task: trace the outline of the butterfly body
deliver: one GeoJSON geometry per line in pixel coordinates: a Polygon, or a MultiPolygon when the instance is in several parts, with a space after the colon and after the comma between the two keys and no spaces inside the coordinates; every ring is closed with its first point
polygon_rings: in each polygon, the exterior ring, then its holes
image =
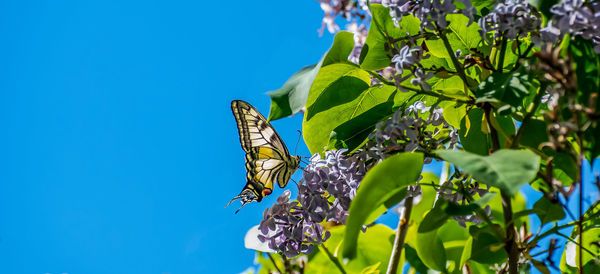
{"type": "Polygon", "coordinates": [[[234,100],[231,104],[232,111],[234,115],[238,128],[241,146],[246,153],[246,184],[239,195],[233,198],[228,205],[235,200],[241,199],[242,207],[246,204],[255,201],[259,202],[273,191],[275,182],[282,188],[286,186],[292,175],[299,166],[300,160],[300,156],[291,156],[281,138],[269,122],[252,106],[248,103],[240,100],[234,100]]]}

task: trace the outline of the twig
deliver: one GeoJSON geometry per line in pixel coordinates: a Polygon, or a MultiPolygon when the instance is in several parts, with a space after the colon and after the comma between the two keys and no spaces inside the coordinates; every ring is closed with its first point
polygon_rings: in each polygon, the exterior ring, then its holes
{"type": "Polygon", "coordinates": [[[341,273],[345,274],[347,273],[344,268],[336,257],[332,255],[325,245],[323,244],[318,247],[321,249],[325,252],[327,256],[336,266],[341,273]]]}
{"type": "Polygon", "coordinates": [[[387,274],[393,274],[397,273],[399,263],[402,252],[407,231],[413,204],[413,197],[406,197],[404,204],[404,209],[403,213],[400,217],[396,234],[393,248],[389,263],[388,265],[387,274]]]}
{"type": "Polygon", "coordinates": [[[446,49],[459,76],[470,90],[472,90],[475,88],[470,86],[468,80],[467,82],[467,77],[463,67],[458,60],[455,55],[455,53],[452,48],[444,32],[436,25],[437,32],[440,38],[443,42],[446,49]]]}

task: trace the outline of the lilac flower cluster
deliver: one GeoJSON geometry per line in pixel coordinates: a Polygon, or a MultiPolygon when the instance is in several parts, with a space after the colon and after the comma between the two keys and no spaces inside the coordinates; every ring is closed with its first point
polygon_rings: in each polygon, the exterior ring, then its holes
{"type": "Polygon", "coordinates": [[[357,189],[366,172],[365,166],[363,162],[358,160],[358,156],[347,157],[343,155],[348,149],[341,149],[336,151],[326,151],[324,160],[320,158],[319,154],[315,154],[311,159],[309,164],[304,170],[304,174],[305,185],[299,186],[299,194],[298,198],[302,205],[311,209],[311,218],[321,221],[323,220],[334,221],[340,223],[345,223],[350,205],[356,194],[357,189]],[[327,193],[333,198],[333,202],[327,199],[327,193]]]}
{"type": "Polygon", "coordinates": [[[364,163],[358,161],[358,156],[347,157],[342,154],[348,150],[342,149],[335,151],[326,151],[325,158],[321,159],[320,155],[316,154],[310,159],[310,163],[304,168],[303,176],[304,183],[298,184],[298,201],[289,202],[289,190],[277,199],[277,203],[271,208],[266,210],[263,215],[264,219],[259,226],[259,240],[267,243],[271,249],[283,252],[287,257],[292,257],[301,253],[310,254],[313,249],[313,245],[322,243],[329,238],[329,232],[323,232],[323,227],[320,223],[324,221],[332,221],[343,224],[346,220],[351,201],[355,196],[359,184],[366,172],[364,163]]]}
{"type": "Polygon", "coordinates": [[[541,43],[555,43],[567,34],[584,37],[582,38],[593,41],[596,45],[594,49],[596,53],[600,53],[600,1],[594,0],[586,2],[583,0],[564,0],[559,4],[552,6],[551,11],[554,15],[546,27],[541,30],[536,42],[541,43]]]}
{"type": "Polygon", "coordinates": [[[494,32],[494,39],[498,39],[501,37],[505,37],[512,40],[513,39],[525,37],[538,29],[541,23],[541,16],[531,5],[524,0],[504,0],[496,5],[490,13],[479,19],[479,24],[481,28],[480,32],[485,41],[489,42],[487,37],[487,33],[494,32]]]}
{"type": "MultiPolygon", "coordinates": [[[[368,162],[373,165],[381,161],[394,153],[419,151],[426,152],[440,148],[445,140],[439,140],[434,138],[440,131],[439,125],[444,129],[449,129],[450,131],[448,138],[449,142],[449,148],[453,148],[458,141],[458,137],[456,129],[452,128],[444,119],[442,109],[438,107],[432,109],[426,106],[421,102],[418,101],[406,109],[405,115],[399,110],[389,119],[376,125],[376,130],[371,135],[368,142],[360,153],[363,161],[368,162]],[[430,112],[426,120],[419,117],[427,112],[430,112]]],[[[433,160],[427,157],[425,163],[429,163],[433,160]]]]}
{"type": "Polygon", "coordinates": [[[470,0],[387,0],[383,0],[382,5],[390,8],[390,15],[393,19],[397,27],[403,16],[413,15],[421,21],[421,28],[424,29],[435,30],[435,25],[441,28],[447,27],[448,23],[446,19],[446,15],[451,14],[456,14],[460,13],[466,16],[470,19],[469,26],[473,21],[473,15],[476,14],[476,10],[472,5],[470,0]],[[465,7],[460,10],[456,7],[455,2],[460,2],[465,7]]]}
{"type": "Polygon", "coordinates": [[[269,247],[274,250],[280,251],[288,257],[295,257],[301,253],[310,254],[313,250],[315,244],[319,244],[330,238],[330,232],[324,230],[323,226],[318,223],[306,218],[306,211],[301,207],[297,201],[289,201],[291,191],[287,190],[277,198],[277,203],[263,213],[263,219],[259,226],[260,233],[257,238],[262,242],[267,242],[269,247]]]}
{"type": "MultiPolygon", "coordinates": [[[[452,181],[445,181],[441,186],[438,192],[440,198],[442,198],[448,201],[456,203],[461,202],[464,206],[465,200],[463,194],[457,191],[453,190],[454,185],[452,181]]],[[[483,221],[480,217],[475,214],[464,216],[453,216],[453,219],[457,221],[460,226],[466,227],[466,222],[474,223],[477,225],[481,224],[483,221]]],[[[489,186],[485,189],[479,188],[479,182],[474,182],[469,184],[465,184],[470,196],[477,194],[482,197],[489,192],[489,186]]],[[[491,209],[489,205],[484,208],[484,212],[489,216],[491,213],[491,209]]]]}

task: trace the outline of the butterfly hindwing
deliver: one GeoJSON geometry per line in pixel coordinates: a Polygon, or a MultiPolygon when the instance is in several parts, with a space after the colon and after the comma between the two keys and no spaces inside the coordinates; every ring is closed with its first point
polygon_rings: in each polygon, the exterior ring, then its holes
{"type": "Polygon", "coordinates": [[[246,178],[247,182],[241,193],[233,199],[230,203],[237,199],[242,199],[242,207],[247,203],[254,201],[260,202],[264,196],[269,195],[273,190],[275,182],[282,188],[286,186],[292,175],[298,167],[300,161],[298,156],[291,156],[282,140],[270,123],[251,105],[243,101],[235,100],[231,105],[234,116],[238,127],[240,142],[243,149],[246,153],[246,170],[247,174],[246,178]]]}

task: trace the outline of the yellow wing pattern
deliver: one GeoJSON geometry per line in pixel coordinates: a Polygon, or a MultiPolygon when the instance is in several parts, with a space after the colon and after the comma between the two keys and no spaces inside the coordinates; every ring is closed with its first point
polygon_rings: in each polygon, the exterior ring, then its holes
{"type": "Polygon", "coordinates": [[[286,186],[292,175],[299,166],[300,161],[300,157],[296,156],[291,156],[282,140],[270,123],[252,106],[248,103],[240,100],[236,100],[231,102],[231,106],[238,128],[240,141],[242,148],[246,153],[246,169],[247,173],[246,180],[247,182],[240,194],[232,199],[228,205],[235,200],[241,199],[242,207],[246,204],[255,201],[260,202],[262,198],[272,193],[275,182],[282,188],[286,186]]]}

